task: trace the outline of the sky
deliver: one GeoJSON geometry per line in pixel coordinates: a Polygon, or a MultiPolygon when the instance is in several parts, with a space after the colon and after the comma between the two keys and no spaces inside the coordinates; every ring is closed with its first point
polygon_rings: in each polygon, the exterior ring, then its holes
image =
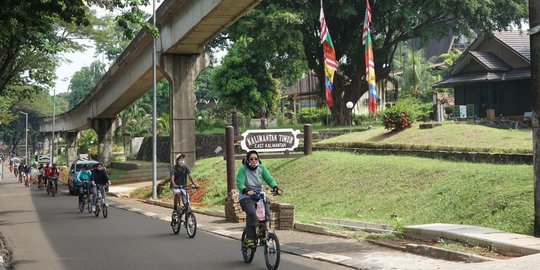
{"type": "MultiPolygon", "coordinates": [[[[86,66],[90,66],[90,65],[95,59],[94,55],[95,51],[93,47],[83,52],[78,52],[72,53],[62,54],[62,57],[70,60],[70,62],[63,61],[59,67],[56,71],[57,79],[55,82],[56,86],[56,93],[62,93],[68,91],[69,83],[71,78],[75,72],[86,66]]],[[[89,40],[85,40],[83,43],[93,46],[93,42],[89,40]]]]}

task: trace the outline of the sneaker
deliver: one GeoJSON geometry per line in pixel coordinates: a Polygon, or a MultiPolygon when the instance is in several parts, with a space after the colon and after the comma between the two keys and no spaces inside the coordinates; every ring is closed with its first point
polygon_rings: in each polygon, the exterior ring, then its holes
{"type": "Polygon", "coordinates": [[[244,246],[247,248],[253,248],[254,246],[254,241],[251,239],[245,239],[244,242],[244,246]]]}
{"type": "Polygon", "coordinates": [[[109,204],[107,203],[104,204],[106,205],[104,206],[109,207],[109,204]]]}

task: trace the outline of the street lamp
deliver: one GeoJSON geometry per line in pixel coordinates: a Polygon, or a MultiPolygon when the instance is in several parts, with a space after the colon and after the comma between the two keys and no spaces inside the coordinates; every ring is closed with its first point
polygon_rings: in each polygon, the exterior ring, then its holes
{"type": "MultiPolygon", "coordinates": [[[[152,34],[153,38],[152,56],[153,78],[153,92],[152,107],[153,111],[152,124],[152,199],[157,200],[157,85],[156,87],[157,82],[156,59],[156,50],[157,45],[156,36],[152,34]]],[[[154,29],[156,26],[156,0],[153,0],[152,8],[153,12],[152,18],[154,29]]]]}
{"type": "Polygon", "coordinates": [[[29,164],[28,155],[28,113],[22,112],[23,111],[19,111],[19,113],[24,114],[26,119],[25,132],[25,156],[26,164],[29,164]]]}
{"type": "Polygon", "coordinates": [[[55,140],[55,123],[56,105],[56,99],[55,88],[53,88],[53,109],[52,128],[52,144],[51,157],[50,159],[51,165],[55,163],[54,160],[55,152],[54,154],[55,148],[55,144],[54,146],[55,140]]]}
{"type": "Polygon", "coordinates": [[[351,133],[352,125],[352,109],[354,105],[352,101],[350,101],[346,103],[346,106],[348,110],[349,108],[350,116],[350,131],[351,133]]]}

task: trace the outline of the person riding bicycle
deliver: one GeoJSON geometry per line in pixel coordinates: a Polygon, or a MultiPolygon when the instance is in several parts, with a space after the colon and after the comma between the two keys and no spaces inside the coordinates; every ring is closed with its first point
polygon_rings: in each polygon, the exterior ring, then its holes
{"type": "Polygon", "coordinates": [[[31,167],[30,165],[25,163],[23,170],[26,178],[27,179],[29,178],[31,171],[31,167]]]}
{"type": "Polygon", "coordinates": [[[25,163],[21,163],[18,167],[18,175],[19,181],[23,182],[22,181],[24,174],[26,165],[25,163]]]}
{"type": "Polygon", "coordinates": [[[49,164],[50,163],[46,163],[45,167],[43,169],[43,177],[45,186],[48,190],[49,180],[51,176],[52,169],[49,164]]]}
{"type": "Polygon", "coordinates": [[[55,193],[58,193],[58,183],[59,171],[56,164],[53,164],[51,168],[50,169],[50,175],[49,177],[50,183],[54,183],[55,187],[55,193]]]}
{"type": "MultiPolygon", "coordinates": [[[[92,186],[92,212],[96,211],[95,205],[96,205],[97,198],[97,194],[98,188],[101,193],[104,202],[106,202],[106,200],[105,187],[111,184],[111,183],[108,176],[101,163],[99,163],[95,165],[95,169],[91,172],[92,174],[90,179],[92,186]]],[[[108,206],[107,202],[105,204],[108,206]]]]}
{"type": "Polygon", "coordinates": [[[256,191],[262,189],[264,181],[272,190],[280,195],[281,191],[276,182],[266,167],[260,161],[258,152],[253,150],[247,153],[246,158],[243,159],[242,164],[236,176],[236,188],[240,191],[239,200],[241,208],[245,212],[247,217],[245,226],[246,238],[243,244],[248,248],[254,247],[257,221],[256,210],[256,205],[260,198],[256,191]]]}
{"type": "Polygon", "coordinates": [[[42,187],[44,180],[44,174],[43,170],[44,166],[41,164],[40,163],[37,169],[38,171],[38,187],[42,187]]]}
{"type": "Polygon", "coordinates": [[[75,184],[79,191],[79,204],[83,202],[84,194],[88,192],[90,180],[92,173],[89,169],[88,165],[84,165],[82,169],[77,175],[76,179],[75,184]]]}
{"type": "Polygon", "coordinates": [[[182,200],[186,206],[189,206],[189,203],[187,199],[187,195],[185,189],[187,185],[187,180],[188,176],[190,180],[195,187],[199,187],[199,185],[195,182],[191,173],[191,169],[185,162],[185,154],[178,154],[175,159],[175,163],[176,163],[173,167],[171,171],[171,190],[174,195],[174,210],[177,211],[177,205],[179,204],[180,196],[182,196],[182,200]]]}

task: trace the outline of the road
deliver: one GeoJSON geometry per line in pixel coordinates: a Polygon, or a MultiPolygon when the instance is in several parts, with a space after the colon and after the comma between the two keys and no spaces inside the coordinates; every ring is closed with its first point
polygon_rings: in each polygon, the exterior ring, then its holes
{"type": "MultiPolygon", "coordinates": [[[[258,251],[252,264],[246,264],[242,260],[238,241],[199,230],[195,238],[189,239],[183,230],[179,235],[173,235],[168,222],[111,207],[107,219],[85,212],[81,214],[76,207],[76,197],[62,193],[53,198],[34,188],[25,188],[9,174],[0,184],[0,233],[6,245],[12,252],[12,265],[16,270],[35,269],[171,269],[175,268],[190,269],[266,269],[262,251],[258,251]]],[[[280,269],[351,269],[337,265],[284,253],[282,253],[280,269]]]]}

